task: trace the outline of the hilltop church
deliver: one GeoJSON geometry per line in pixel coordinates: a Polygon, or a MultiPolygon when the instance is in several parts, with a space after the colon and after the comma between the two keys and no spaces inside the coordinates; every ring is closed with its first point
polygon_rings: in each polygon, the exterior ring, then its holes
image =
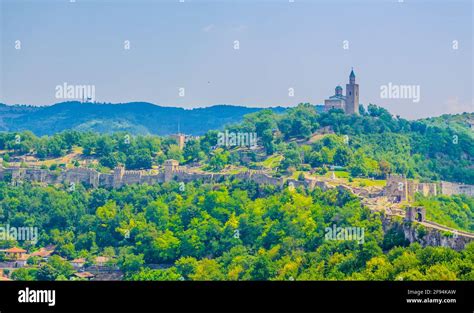
{"type": "Polygon", "coordinates": [[[343,89],[340,85],[335,88],[335,95],[332,96],[325,100],[324,105],[325,112],[331,109],[341,109],[347,114],[359,114],[359,85],[355,83],[355,74],[352,68],[349,78],[349,82],[346,86],[346,96],[343,95],[343,89]]]}

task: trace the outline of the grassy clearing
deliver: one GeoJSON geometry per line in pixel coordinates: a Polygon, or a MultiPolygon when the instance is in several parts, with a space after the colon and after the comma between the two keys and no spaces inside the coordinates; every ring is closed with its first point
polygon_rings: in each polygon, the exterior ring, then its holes
{"type": "Polygon", "coordinates": [[[353,184],[354,183],[359,187],[365,187],[363,186],[370,187],[384,187],[386,184],[386,180],[375,180],[364,178],[356,178],[354,179],[353,180],[353,184]]]}
{"type": "Polygon", "coordinates": [[[281,155],[273,155],[261,162],[257,162],[256,165],[265,167],[270,169],[274,169],[279,166],[281,161],[283,160],[283,156],[281,155]]]}

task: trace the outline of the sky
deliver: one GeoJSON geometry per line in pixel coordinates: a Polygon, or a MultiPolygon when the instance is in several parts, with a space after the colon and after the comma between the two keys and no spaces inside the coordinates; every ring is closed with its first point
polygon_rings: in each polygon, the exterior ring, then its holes
{"type": "Polygon", "coordinates": [[[352,67],[360,90],[360,104],[372,103],[386,108],[392,113],[410,119],[440,115],[446,113],[473,112],[473,5],[471,0],[427,1],[417,0],[238,0],[0,0],[0,103],[12,104],[50,105],[64,100],[57,97],[57,85],[89,85],[95,87],[95,100],[99,102],[116,103],[143,101],[159,105],[189,108],[226,104],[256,107],[294,106],[301,102],[320,104],[333,93],[338,84],[345,88],[352,67]],[[404,95],[390,94],[385,98],[381,91],[390,86],[410,91],[404,95]]]}

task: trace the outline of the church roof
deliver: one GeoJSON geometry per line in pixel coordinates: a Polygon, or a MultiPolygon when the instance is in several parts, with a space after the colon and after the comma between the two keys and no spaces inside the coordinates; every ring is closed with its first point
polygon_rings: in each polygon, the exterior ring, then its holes
{"type": "Polygon", "coordinates": [[[334,95],[328,98],[331,100],[346,100],[346,97],[342,95],[334,95]]]}
{"type": "Polygon", "coordinates": [[[355,77],[355,75],[353,70],[352,68],[350,75],[350,77],[355,77]]]}

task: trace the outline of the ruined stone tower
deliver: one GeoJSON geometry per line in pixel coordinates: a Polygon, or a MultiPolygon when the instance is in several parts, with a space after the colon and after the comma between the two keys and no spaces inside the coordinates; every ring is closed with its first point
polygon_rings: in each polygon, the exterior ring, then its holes
{"type": "Polygon", "coordinates": [[[122,185],[122,181],[125,170],[124,166],[118,166],[114,169],[113,174],[113,187],[116,188],[120,187],[122,185]]]}
{"type": "Polygon", "coordinates": [[[175,172],[177,172],[179,169],[179,162],[175,160],[171,159],[167,160],[166,160],[164,164],[164,181],[167,182],[172,180],[175,172]]]}
{"type": "Polygon", "coordinates": [[[405,218],[406,220],[411,222],[415,221],[420,222],[424,222],[426,219],[426,209],[423,207],[407,207],[406,209],[406,213],[405,218]]]}

